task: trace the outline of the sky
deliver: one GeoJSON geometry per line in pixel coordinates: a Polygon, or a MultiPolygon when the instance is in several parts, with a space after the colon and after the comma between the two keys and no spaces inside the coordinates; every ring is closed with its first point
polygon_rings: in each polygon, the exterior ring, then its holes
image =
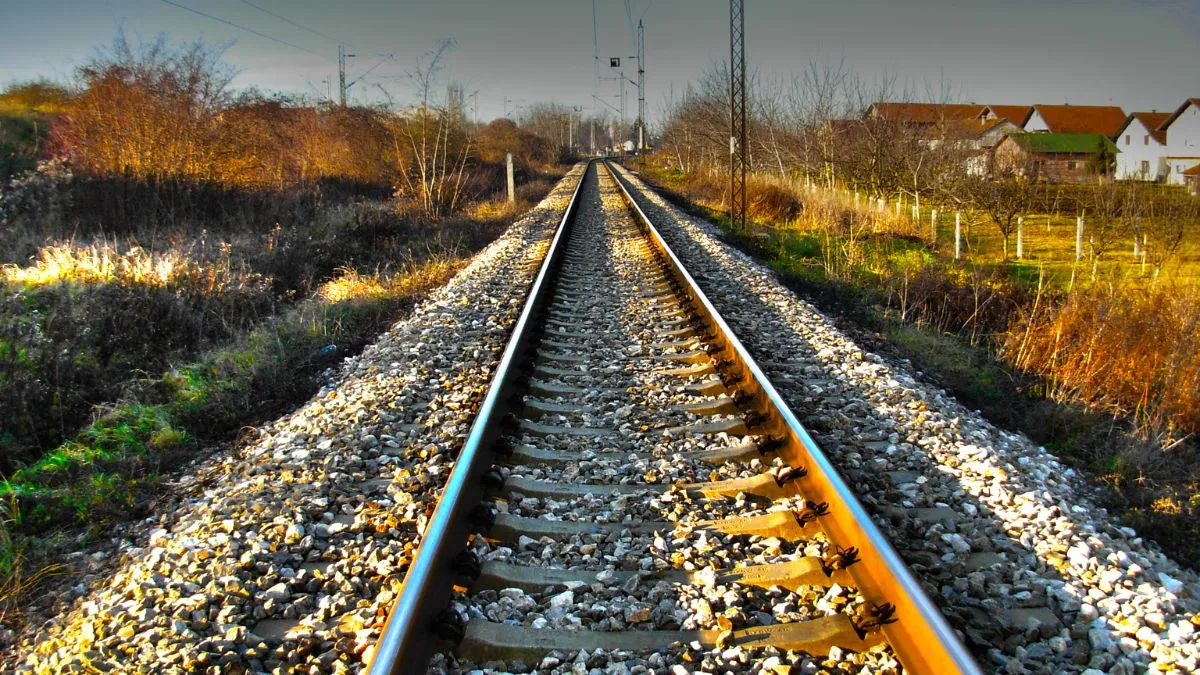
{"type": "MultiPolygon", "coordinates": [[[[164,34],[171,40],[230,44],[224,59],[239,71],[236,86],[317,97],[336,93],[338,43],[357,56],[347,60],[352,101],[377,103],[386,94],[399,103],[414,99],[412,73],[440,40],[454,40],[439,78],[462,82],[482,121],[542,100],[591,109],[620,106],[618,82],[594,78],[597,70],[610,77],[609,56],[622,56],[625,75],[636,80],[634,27],[640,17],[645,23],[647,110],[653,121],[672,87],[677,92],[716,61],[729,58],[727,0],[597,0],[595,29],[591,0],[430,0],[325,0],[0,0],[0,84],[39,77],[65,82],[121,29],[135,43],[164,34]],[[594,34],[601,68],[594,62],[594,34]]],[[[814,62],[843,62],[868,81],[892,77],[909,90],[923,93],[948,84],[958,101],[995,104],[1114,104],[1132,110],[1173,110],[1188,97],[1200,96],[1200,0],[746,0],[747,61],[762,76],[788,76],[814,62]]],[[[629,117],[636,112],[636,87],[627,86],[629,117]]]]}

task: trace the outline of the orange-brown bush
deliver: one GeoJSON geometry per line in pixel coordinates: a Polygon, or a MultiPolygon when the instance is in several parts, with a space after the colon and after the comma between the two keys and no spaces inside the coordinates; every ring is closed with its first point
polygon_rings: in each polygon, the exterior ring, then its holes
{"type": "Polygon", "coordinates": [[[391,184],[395,176],[395,164],[387,153],[386,113],[374,109],[299,106],[290,101],[249,92],[235,96],[229,87],[233,71],[221,62],[222,51],[198,42],[172,47],[163,39],[136,49],[120,36],[110,49],[79,70],[79,93],[65,104],[63,116],[54,129],[59,152],[81,171],[95,175],[118,176],[131,181],[182,181],[193,184],[219,184],[227,187],[276,189],[326,179],[364,183],[391,184]]]}
{"type": "Polygon", "coordinates": [[[1059,307],[1035,306],[1025,311],[1008,333],[1003,352],[1019,367],[1046,377],[1052,384],[1056,398],[1074,400],[1135,419],[1146,433],[1166,439],[1200,431],[1200,293],[1194,288],[1165,286],[1146,289],[1102,287],[1075,290],[1059,307]]]}

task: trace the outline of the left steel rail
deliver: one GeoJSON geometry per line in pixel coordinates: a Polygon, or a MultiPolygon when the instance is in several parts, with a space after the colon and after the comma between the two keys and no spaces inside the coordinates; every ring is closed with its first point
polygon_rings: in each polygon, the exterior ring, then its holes
{"type": "Polygon", "coordinates": [[[554,271],[561,264],[565,235],[574,219],[582,187],[595,163],[589,162],[578,183],[560,222],[476,417],[424,534],[368,667],[370,675],[394,675],[424,671],[436,647],[437,635],[434,626],[448,605],[455,577],[454,560],[463,551],[473,526],[474,510],[483,497],[485,473],[492,466],[499,419],[507,412],[504,404],[515,392],[516,381],[520,379],[518,364],[536,322],[537,314],[551,290],[554,271]]]}

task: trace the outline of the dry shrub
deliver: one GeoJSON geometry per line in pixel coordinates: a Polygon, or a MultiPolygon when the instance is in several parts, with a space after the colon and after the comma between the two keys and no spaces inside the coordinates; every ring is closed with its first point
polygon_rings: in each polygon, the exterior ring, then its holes
{"type": "Polygon", "coordinates": [[[1100,287],[1076,290],[1058,307],[1029,309],[1011,331],[1003,350],[1017,366],[1046,377],[1052,383],[1056,398],[1080,402],[1137,420],[1145,433],[1165,439],[1200,431],[1200,291],[1194,288],[1164,286],[1147,289],[1100,287]]]}
{"type": "Polygon", "coordinates": [[[747,181],[747,215],[751,220],[779,225],[790,223],[797,219],[803,209],[803,205],[794,193],[781,187],[760,181],[747,181]]]}

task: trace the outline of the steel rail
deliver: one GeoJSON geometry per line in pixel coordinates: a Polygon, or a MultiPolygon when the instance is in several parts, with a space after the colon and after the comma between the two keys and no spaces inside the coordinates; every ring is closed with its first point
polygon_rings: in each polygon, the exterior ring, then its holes
{"type": "Polygon", "coordinates": [[[483,474],[491,467],[492,444],[495,439],[498,418],[505,413],[503,403],[512,394],[515,382],[520,376],[516,364],[544,298],[550,292],[552,271],[561,261],[564,235],[573,220],[583,184],[594,167],[590,160],[563,215],[479,410],[410,566],[368,666],[371,675],[424,672],[436,646],[433,625],[438,615],[447,609],[453,581],[452,560],[464,549],[471,526],[471,510],[481,502],[483,474]]]}
{"type": "Polygon", "coordinates": [[[696,311],[710,323],[717,343],[724,343],[725,351],[743,375],[742,385],[759,405],[759,411],[767,417],[766,426],[775,438],[786,441],[776,452],[791,464],[808,470],[807,476],[800,478],[801,490],[809,500],[828,502],[831,511],[819,521],[834,544],[857,547],[860,561],[847,568],[866,599],[878,605],[889,603],[895,606],[894,622],[883,625],[882,630],[897,657],[909,673],[982,673],[979,667],[936,606],[931,601],[891,544],[874,523],[845,481],[790,408],[646,215],[625,184],[627,179],[609,167],[626,203],[668,263],[669,268],[694,303],[696,311]]]}

